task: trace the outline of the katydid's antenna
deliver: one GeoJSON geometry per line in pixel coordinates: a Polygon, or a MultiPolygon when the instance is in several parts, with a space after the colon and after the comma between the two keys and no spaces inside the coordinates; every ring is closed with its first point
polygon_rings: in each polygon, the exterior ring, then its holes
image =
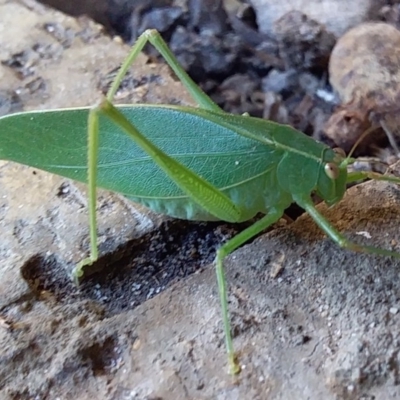
{"type": "Polygon", "coordinates": [[[351,157],[355,150],[358,146],[370,133],[379,128],[379,126],[372,126],[370,127],[362,133],[353,146],[350,151],[348,155],[344,161],[342,162],[346,165],[348,165],[350,163],[351,157]]]}

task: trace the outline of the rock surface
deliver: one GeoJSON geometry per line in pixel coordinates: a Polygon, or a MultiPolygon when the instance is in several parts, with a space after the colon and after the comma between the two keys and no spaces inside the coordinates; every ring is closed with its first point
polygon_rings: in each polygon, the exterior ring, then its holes
{"type": "MultiPolygon", "coordinates": [[[[99,282],[89,281],[97,295],[91,297],[86,289],[57,291],[68,278],[68,270],[86,251],[87,232],[84,194],[79,186],[53,176],[21,166],[3,163],[0,170],[0,398],[5,399],[190,399],[322,399],[399,398],[400,304],[399,262],[388,258],[343,251],[321,234],[310,217],[304,216],[288,227],[276,229],[237,251],[227,261],[230,307],[235,339],[243,371],[237,378],[228,377],[214,269],[210,267],[133,309],[121,295],[119,307],[109,308],[106,301],[97,301],[105,289],[99,282]],[[36,272],[52,278],[52,285],[43,290],[36,272]]],[[[0,92],[5,93],[4,110],[62,107],[92,104],[101,94],[104,82],[126,54],[127,48],[105,36],[99,27],[86,20],[75,20],[28,1],[20,2],[0,0],[0,92]],[[20,14],[20,24],[9,25],[20,14]]],[[[319,208],[342,232],[360,242],[399,250],[400,192],[395,185],[372,182],[351,188],[341,203],[333,209],[319,208]]],[[[100,231],[113,233],[107,250],[112,251],[126,241],[160,225],[158,220],[122,200],[103,193],[100,231]]],[[[169,78],[167,68],[151,67],[162,83],[144,83],[129,93],[134,101],[169,102],[182,98],[180,85],[169,78]]],[[[136,67],[137,76],[148,76],[148,67],[143,56],[136,67]]],[[[131,101],[126,92],[118,94],[125,101],[131,101]]]]}
{"type": "Polygon", "coordinates": [[[257,14],[257,19],[260,31],[271,35],[273,31],[273,23],[287,13],[293,11],[299,11],[305,14],[309,17],[326,26],[327,30],[339,37],[350,28],[358,24],[367,20],[372,16],[376,15],[378,10],[387,3],[381,0],[360,0],[356,2],[349,2],[345,0],[289,0],[282,2],[278,2],[274,0],[250,0],[257,14]]]}

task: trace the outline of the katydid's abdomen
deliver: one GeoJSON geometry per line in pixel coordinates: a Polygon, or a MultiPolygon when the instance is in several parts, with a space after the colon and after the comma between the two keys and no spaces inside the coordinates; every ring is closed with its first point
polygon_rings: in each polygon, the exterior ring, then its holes
{"type": "MultiPolygon", "coordinates": [[[[266,213],[270,207],[277,206],[284,210],[292,201],[293,188],[287,185],[287,180],[292,175],[292,181],[308,193],[316,187],[322,157],[328,148],[294,129],[255,118],[223,114],[189,107],[143,105],[118,107],[135,127],[155,145],[225,193],[243,212],[238,222],[248,220],[259,212],[266,213]],[[237,134],[238,128],[242,135],[237,134]]],[[[144,152],[123,132],[107,118],[101,117],[100,126],[100,145],[97,183],[99,187],[117,192],[155,211],[177,218],[192,220],[213,220],[217,219],[194,202],[155,164],[151,157],[144,152]]],[[[30,130],[20,129],[12,143],[7,143],[0,151],[0,158],[40,167],[54,173],[83,182],[87,182],[87,108],[59,112],[57,119],[50,115],[56,111],[36,112],[21,114],[19,122],[24,127],[29,122],[30,130]],[[52,130],[51,140],[41,140],[42,129],[52,130]],[[32,137],[35,137],[35,144],[42,152],[31,152],[32,137]],[[65,125],[70,135],[65,136],[65,125]],[[14,151],[16,146],[20,148],[19,152],[14,151]]],[[[0,120],[0,131],[7,123],[7,117],[0,120]]]]}

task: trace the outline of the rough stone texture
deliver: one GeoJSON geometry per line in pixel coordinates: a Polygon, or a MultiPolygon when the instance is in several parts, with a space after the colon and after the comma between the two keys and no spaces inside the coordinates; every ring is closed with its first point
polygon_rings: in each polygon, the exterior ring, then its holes
{"type": "MultiPolygon", "coordinates": [[[[32,268],[47,261],[54,277],[65,275],[65,265],[82,257],[82,242],[87,234],[84,212],[85,198],[78,186],[44,173],[8,163],[0,168],[0,398],[7,400],[26,399],[209,399],[311,399],[399,399],[400,301],[399,262],[388,258],[343,251],[321,234],[310,217],[304,216],[288,227],[276,230],[243,247],[227,260],[230,307],[235,335],[235,344],[244,371],[236,378],[228,377],[214,270],[210,267],[173,287],[133,310],[127,306],[111,316],[102,305],[88,296],[55,298],[50,291],[39,290],[35,282],[26,278],[32,268]]],[[[21,67],[23,71],[33,68],[33,75],[17,76],[10,67],[2,66],[0,72],[1,91],[22,93],[26,109],[91,104],[99,95],[98,83],[115,68],[126,53],[126,48],[110,40],[88,21],[80,22],[31,3],[0,0],[0,60],[10,60],[18,52],[28,51],[28,58],[21,67]],[[44,23],[57,23],[62,32],[72,32],[73,42],[67,49],[42,28],[44,23]],[[60,55],[35,62],[34,43],[52,44],[60,55]],[[43,78],[45,90],[31,93],[28,83],[37,76],[43,78]],[[88,42],[75,35],[83,29],[81,23],[89,29],[88,42]],[[8,26],[16,14],[21,16],[21,26],[8,26]],[[90,83],[75,82],[83,77],[90,83]],[[58,78],[53,82],[46,73],[58,78]]],[[[350,189],[343,202],[333,209],[319,208],[344,234],[364,243],[399,250],[400,190],[394,185],[373,182],[350,189]]],[[[121,242],[138,231],[128,226],[128,215],[138,213],[120,199],[103,194],[103,201],[108,207],[101,215],[102,223],[121,230],[121,242]]],[[[169,101],[144,83],[135,93],[146,101],[169,101]]],[[[168,94],[173,97],[173,88],[181,87],[168,79],[168,94]]],[[[139,214],[138,223],[146,226],[147,215],[139,214]]],[[[159,74],[167,79],[167,70],[159,74]]]]}
{"type": "Polygon", "coordinates": [[[339,37],[346,31],[352,27],[364,21],[368,20],[372,16],[377,15],[377,11],[386,3],[381,0],[362,0],[351,2],[344,0],[288,0],[280,2],[273,0],[249,0],[255,10],[260,31],[269,34],[273,34],[273,23],[287,13],[293,11],[300,11],[309,17],[326,26],[327,30],[339,37]]]}
{"type": "MultiPolygon", "coordinates": [[[[227,375],[223,339],[214,271],[210,268],[182,282],[134,310],[126,310],[112,317],[106,317],[104,309],[89,299],[63,303],[42,292],[39,298],[32,290],[3,309],[4,321],[0,331],[2,399],[24,398],[99,399],[142,399],[151,398],[176,399],[322,399],[398,398],[400,391],[398,384],[399,350],[399,263],[387,258],[363,255],[341,250],[322,234],[306,215],[287,228],[277,230],[240,249],[227,261],[228,279],[230,286],[230,306],[235,334],[235,344],[244,370],[235,380],[227,375]]],[[[398,249],[399,189],[381,182],[354,187],[343,202],[335,209],[322,211],[343,231],[360,241],[368,233],[372,238],[364,242],[398,249]]],[[[20,277],[16,277],[7,290],[12,290],[20,277]]]]}

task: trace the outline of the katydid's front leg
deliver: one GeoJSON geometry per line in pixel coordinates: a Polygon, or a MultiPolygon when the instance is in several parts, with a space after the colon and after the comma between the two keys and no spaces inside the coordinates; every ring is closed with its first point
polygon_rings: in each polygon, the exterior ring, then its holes
{"type": "Polygon", "coordinates": [[[362,252],[371,254],[375,254],[398,258],[400,258],[400,253],[372,246],[360,245],[349,240],[332,226],[332,224],[317,210],[312,201],[310,197],[304,196],[298,196],[294,195],[293,197],[297,204],[304,208],[307,213],[311,216],[316,223],[331,239],[341,247],[347,249],[358,252],[362,252]]]}
{"type": "Polygon", "coordinates": [[[369,171],[352,171],[354,172],[349,172],[347,178],[347,183],[351,183],[354,182],[367,180],[367,179],[383,181],[396,183],[399,184],[399,178],[394,176],[380,174],[380,173],[369,171]]]}

